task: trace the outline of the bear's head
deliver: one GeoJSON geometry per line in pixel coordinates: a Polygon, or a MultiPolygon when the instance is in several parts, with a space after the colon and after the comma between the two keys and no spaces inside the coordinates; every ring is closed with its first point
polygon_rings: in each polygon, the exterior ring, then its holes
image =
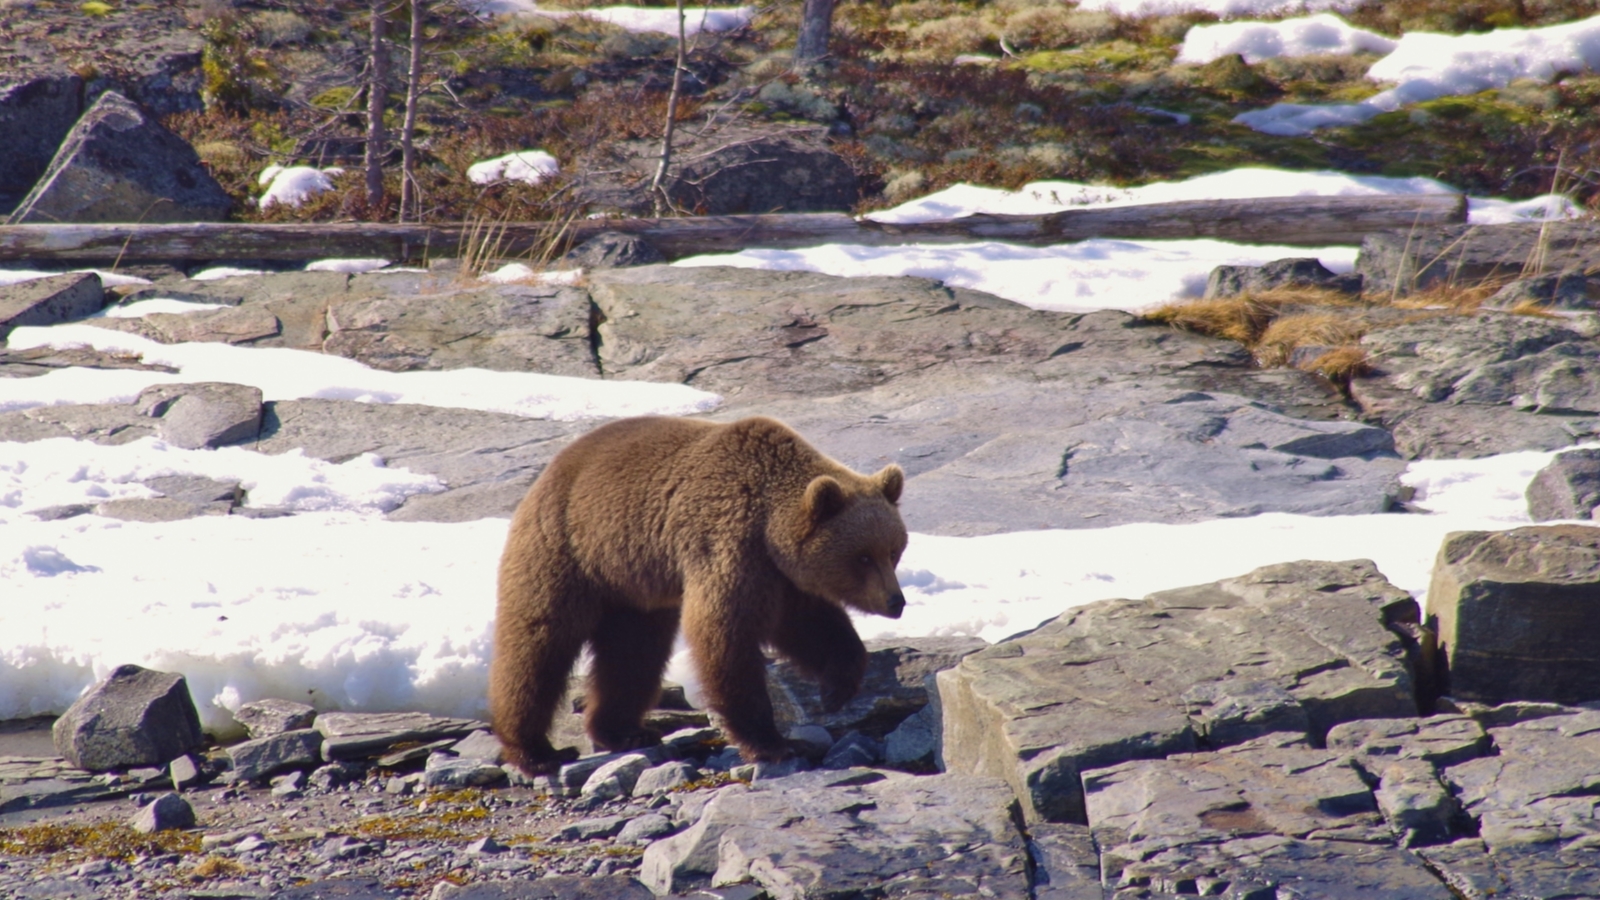
{"type": "Polygon", "coordinates": [[[906,603],[894,571],[907,544],[907,533],[897,507],[905,476],[899,466],[891,465],[872,476],[836,477],[824,474],[811,480],[804,491],[790,545],[778,556],[785,573],[801,590],[834,603],[891,618],[899,618],[906,603]]]}

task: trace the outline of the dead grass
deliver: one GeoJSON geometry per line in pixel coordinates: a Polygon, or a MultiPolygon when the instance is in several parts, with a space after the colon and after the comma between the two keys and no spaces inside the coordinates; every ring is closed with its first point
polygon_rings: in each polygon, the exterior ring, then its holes
{"type": "MultiPolygon", "coordinates": [[[[1258,365],[1265,369],[1292,365],[1321,375],[1342,386],[1368,370],[1367,356],[1358,343],[1369,331],[1442,315],[1471,315],[1479,311],[1484,301],[1504,285],[1503,279],[1470,286],[1439,283],[1417,293],[1395,298],[1367,296],[1359,298],[1315,288],[1286,288],[1209,300],[1197,300],[1168,304],[1144,316],[1145,320],[1200,334],[1236,341],[1249,349],[1258,365]],[[1295,362],[1296,351],[1303,348],[1328,348],[1312,359],[1295,362]],[[1414,315],[1382,317],[1375,313],[1382,310],[1414,310],[1414,315]]],[[[1552,316],[1546,305],[1525,301],[1506,311],[1517,315],[1552,316]]]]}
{"type": "Polygon", "coordinates": [[[1368,323],[1364,319],[1345,310],[1338,313],[1303,313],[1286,315],[1273,320],[1256,341],[1253,352],[1258,364],[1265,368],[1288,365],[1297,347],[1334,347],[1357,344],[1368,329],[1368,323]]]}
{"type": "Polygon", "coordinates": [[[1362,347],[1352,345],[1335,348],[1301,365],[1302,370],[1314,372],[1347,389],[1351,379],[1370,373],[1371,367],[1367,353],[1362,347]]]}
{"type": "Polygon", "coordinates": [[[1253,347],[1277,315],[1277,306],[1250,295],[1240,295],[1235,297],[1207,300],[1198,300],[1166,305],[1144,316],[1149,321],[1166,324],[1178,329],[1230,340],[1253,347]]]}

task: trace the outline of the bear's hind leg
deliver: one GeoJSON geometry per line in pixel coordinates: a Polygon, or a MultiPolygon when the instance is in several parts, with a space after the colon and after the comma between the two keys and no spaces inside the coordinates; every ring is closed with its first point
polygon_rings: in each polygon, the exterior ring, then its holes
{"type": "Polygon", "coordinates": [[[569,675],[584,644],[592,634],[599,610],[584,600],[587,592],[580,586],[560,583],[558,579],[502,583],[502,596],[497,613],[495,651],[490,668],[489,704],[493,728],[505,747],[506,759],[530,775],[550,773],[577,756],[576,748],[555,749],[547,738],[556,710],[566,696],[569,675]]]}
{"type": "Polygon", "coordinates": [[[831,713],[840,709],[858,692],[866,670],[867,656],[865,648],[844,609],[822,599],[794,592],[785,601],[779,623],[771,639],[772,647],[809,675],[819,680],[824,710],[831,713]]]}
{"type": "Polygon", "coordinates": [[[646,611],[611,605],[604,612],[591,640],[593,659],[589,679],[586,729],[596,745],[610,751],[630,750],[658,743],[661,735],[642,726],[643,716],[655,705],[660,693],[662,675],[671,653],[678,627],[679,610],[675,608],[646,611]]]}

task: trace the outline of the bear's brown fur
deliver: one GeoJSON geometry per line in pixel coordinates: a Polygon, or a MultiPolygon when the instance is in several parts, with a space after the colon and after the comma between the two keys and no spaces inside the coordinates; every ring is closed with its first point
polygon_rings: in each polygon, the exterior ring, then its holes
{"type": "Polygon", "coordinates": [[[822,683],[824,701],[836,710],[856,693],[865,670],[866,652],[843,607],[898,618],[905,604],[894,571],[908,538],[896,505],[905,477],[897,465],[865,477],[828,458],[776,419],[750,418],[727,424],[667,417],[646,417],[610,422],[559,452],[515,512],[502,560],[489,698],[493,723],[511,762],[531,773],[549,771],[565,758],[547,740],[554,710],[565,694],[569,672],[585,643],[593,654],[588,690],[586,729],[599,748],[629,750],[659,739],[642,727],[642,717],[655,703],[680,620],[709,704],[749,760],[782,760],[789,749],[776,727],[765,685],[764,645],[784,655],[822,683]]]}

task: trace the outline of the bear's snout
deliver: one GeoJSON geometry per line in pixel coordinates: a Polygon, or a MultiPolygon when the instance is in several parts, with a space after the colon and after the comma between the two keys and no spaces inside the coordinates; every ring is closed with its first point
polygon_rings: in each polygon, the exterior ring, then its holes
{"type": "Polygon", "coordinates": [[[889,618],[897,619],[901,616],[906,604],[905,598],[902,591],[896,590],[887,602],[885,615],[889,618]]]}

